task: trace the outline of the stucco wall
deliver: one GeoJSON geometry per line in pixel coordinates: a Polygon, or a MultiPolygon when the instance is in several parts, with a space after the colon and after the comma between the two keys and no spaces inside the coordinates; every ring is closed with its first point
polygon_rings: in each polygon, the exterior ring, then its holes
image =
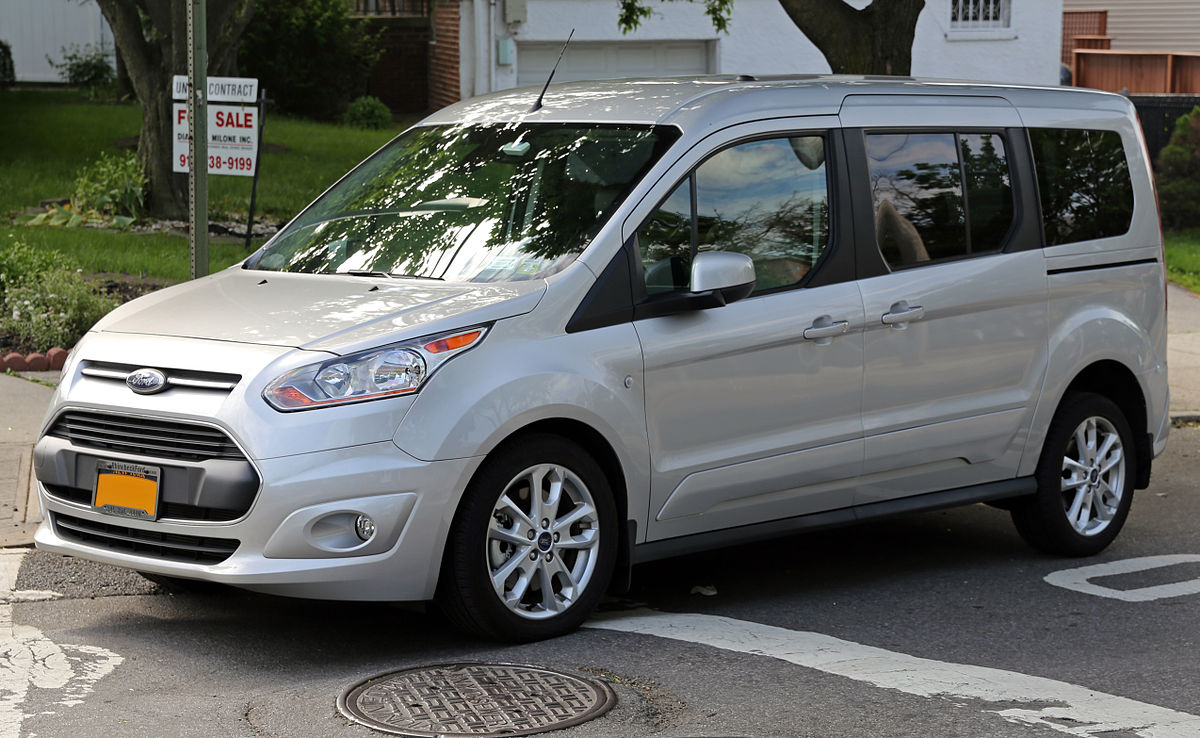
{"type": "MultiPolygon", "coordinates": [[[[577,41],[664,40],[713,40],[713,69],[719,73],[829,73],[824,57],[791,22],[777,0],[736,0],[729,35],[716,33],[698,2],[653,2],[653,15],[636,32],[622,36],[617,26],[618,0],[527,0],[527,21],[505,26],[499,2],[493,12],[496,36],[509,36],[517,41],[564,41],[573,27],[577,41]]],[[[1011,29],[990,40],[956,40],[950,29],[950,0],[929,0],[918,21],[913,54],[913,75],[975,79],[1032,84],[1057,84],[1062,0],[1013,0],[1011,29]]],[[[494,66],[494,89],[515,87],[520,57],[513,66],[494,66]]],[[[864,7],[870,0],[852,0],[851,5],[864,7]]],[[[473,2],[464,0],[464,10],[473,2]]]]}

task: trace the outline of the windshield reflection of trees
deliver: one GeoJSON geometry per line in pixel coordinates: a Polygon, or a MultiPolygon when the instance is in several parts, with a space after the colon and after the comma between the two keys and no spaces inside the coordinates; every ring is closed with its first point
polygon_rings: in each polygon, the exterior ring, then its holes
{"type": "Polygon", "coordinates": [[[670,142],[661,129],[631,126],[587,127],[543,124],[419,128],[393,143],[341,182],[284,232],[258,262],[259,268],[312,272],[363,270],[477,281],[532,278],[553,272],[573,260],[621,198],[670,142]]]}

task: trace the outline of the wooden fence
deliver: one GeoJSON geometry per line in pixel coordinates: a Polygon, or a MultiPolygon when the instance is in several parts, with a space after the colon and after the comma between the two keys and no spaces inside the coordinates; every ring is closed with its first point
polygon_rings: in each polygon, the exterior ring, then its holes
{"type": "Polygon", "coordinates": [[[1072,53],[1075,48],[1110,48],[1099,39],[1106,39],[1110,45],[1112,38],[1107,36],[1107,10],[1063,10],[1062,54],[1061,58],[1063,65],[1072,66],[1072,53]],[[1087,40],[1081,43],[1076,41],[1077,38],[1087,40]]]}
{"type": "Polygon", "coordinates": [[[1200,54],[1159,52],[1121,51],[1077,48],[1073,53],[1073,79],[1076,86],[1119,92],[1124,91],[1135,94],[1200,94],[1200,54]]]}

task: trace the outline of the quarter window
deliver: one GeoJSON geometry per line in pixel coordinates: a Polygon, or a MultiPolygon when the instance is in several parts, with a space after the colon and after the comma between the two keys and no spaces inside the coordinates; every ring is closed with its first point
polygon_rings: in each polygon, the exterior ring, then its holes
{"type": "Polygon", "coordinates": [[[816,135],[752,141],[723,150],[704,162],[685,179],[639,230],[639,240],[648,294],[688,288],[691,260],[697,252],[721,250],[744,253],[752,257],[756,270],[756,292],[792,286],[802,281],[826,249],[829,239],[829,206],[824,139],[816,135]]]}
{"type": "Polygon", "coordinates": [[[1013,222],[1012,186],[1003,138],[993,133],[899,133],[869,134],[866,141],[877,245],[890,267],[897,267],[1000,250],[1013,222]]]}
{"type": "Polygon", "coordinates": [[[1133,213],[1133,190],[1124,149],[1118,132],[1078,129],[1030,129],[1042,211],[1045,242],[1047,246],[1122,235],[1130,229],[1133,213]]]}

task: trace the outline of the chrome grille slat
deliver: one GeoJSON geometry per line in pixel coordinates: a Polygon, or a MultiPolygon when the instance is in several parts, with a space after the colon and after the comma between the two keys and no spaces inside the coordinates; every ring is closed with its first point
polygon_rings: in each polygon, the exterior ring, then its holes
{"type": "MultiPolygon", "coordinates": [[[[212,372],[159,368],[166,376],[166,386],[226,392],[232,391],[240,380],[240,375],[212,372]]],[[[95,379],[124,382],[130,374],[144,367],[139,365],[127,365],[98,362],[85,362],[80,370],[81,374],[95,379]]]]}

